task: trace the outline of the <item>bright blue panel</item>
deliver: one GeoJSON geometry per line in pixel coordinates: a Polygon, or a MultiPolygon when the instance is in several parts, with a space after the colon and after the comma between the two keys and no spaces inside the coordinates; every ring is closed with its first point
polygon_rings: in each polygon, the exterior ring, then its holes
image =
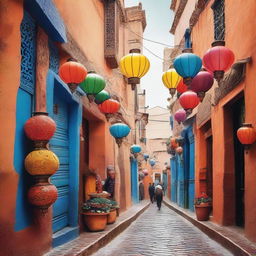
{"type": "Polygon", "coordinates": [[[178,190],[177,198],[177,202],[179,206],[184,208],[185,206],[185,185],[184,168],[184,160],[182,155],[178,155],[177,158],[177,166],[178,180],[178,184],[177,192],[178,190]]]}
{"type": "Polygon", "coordinates": [[[24,130],[24,124],[31,116],[32,96],[21,88],[19,88],[17,97],[16,112],[16,133],[15,137],[14,158],[14,167],[16,171],[19,175],[19,179],[17,195],[16,202],[16,208],[15,231],[22,230],[31,224],[31,208],[27,200],[27,191],[29,187],[29,182],[30,178],[24,167],[24,160],[28,153],[30,152],[29,147],[29,142],[25,135],[24,130]]]}
{"type": "Polygon", "coordinates": [[[28,12],[33,16],[42,28],[46,31],[50,38],[54,41],[63,42],[61,43],[67,42],[65,26],[63,21],[59,13],[52,0],[25,0],[25,7],[28,12]]]}
{"type": "Polygon", "coordinates": [[[194,174],[195,172],[195,162],[194,157],[195,159],[194,146],[194,142],[190,144],[190,164],[189,173],[188,186],[189,194],[189,204],[188,206],[191,211],[194,211],[194,206],[195,188],[194,174]]]}
{"type": "Polygon", "coordinates": [[[132,199],[133,203],[138,203],[139,201],[139,193],[138,176],[138,164],[136,159],[131,159],[131,191],[132,199]]]}
{"type": "Polygon", "coordinates": [[[171,161],[171,201],[176,202],[177,202],[177,166],[176,157],[172,157],[170,161],[171,161]]]}

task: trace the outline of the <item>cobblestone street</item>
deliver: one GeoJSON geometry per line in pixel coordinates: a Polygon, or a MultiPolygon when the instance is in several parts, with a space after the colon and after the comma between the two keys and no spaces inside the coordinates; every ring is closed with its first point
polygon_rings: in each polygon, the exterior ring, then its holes
{"type": "Polygon", "coordinates": [[[176,256],[196,256],[200,255],[221,256],[227,256],[232,255],[230,252],[212,240],[189,222],[168,208],[164,204],[159,212],[154,204],[149,207],[135,222],[109,244],[98,251],[92,256],[112,256],[123,255],[138,256],[140,255],[151,256],[155,255],[160,256],[167,256],[171,255],[176,256]]]}

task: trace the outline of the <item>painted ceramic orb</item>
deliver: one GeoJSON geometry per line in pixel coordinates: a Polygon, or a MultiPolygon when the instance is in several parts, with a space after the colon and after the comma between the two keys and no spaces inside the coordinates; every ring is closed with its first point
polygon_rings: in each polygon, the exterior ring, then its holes
{"type": "Polygon", "coordinates": [[[57,200],[58,194],[57,188],[52,184],[39,183],[39,184],[34,185],[29,189],[28,194],[28,199],[29,203],[37,207],[43,208],[47,208],[49,207],[57,200]]]}
{"type": "Polygon", "coordinates": [[[36,114],[36,115],[27,120],[27,121],[24,126],[25,133],[27,137],[31,140],[35,141],[39,140],[46,141],[50,140],[51,138],[54,134],[56,130],[56,124],[53,119],[48,116],[44,114],[36,114]]]}
{"type": "Polygon", "coordinates": [[[34,175],[51,175],[55,173],[58,170],[59,166],[59,160],[57,156],[51,151],[47,150],[37,150],[30,153],[29,153],[25,159],[25,167],[29,174],[34,175]]]}

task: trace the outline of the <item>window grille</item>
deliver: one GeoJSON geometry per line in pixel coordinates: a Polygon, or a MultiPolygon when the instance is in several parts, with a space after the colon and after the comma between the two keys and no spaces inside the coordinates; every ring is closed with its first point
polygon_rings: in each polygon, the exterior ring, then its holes
{"type": "Polygon", "coordinates": [[[212,6],[214,18],[214,39],[217,40],[224,40],[225,38],[225,0],[216,0],[212,6]]]}

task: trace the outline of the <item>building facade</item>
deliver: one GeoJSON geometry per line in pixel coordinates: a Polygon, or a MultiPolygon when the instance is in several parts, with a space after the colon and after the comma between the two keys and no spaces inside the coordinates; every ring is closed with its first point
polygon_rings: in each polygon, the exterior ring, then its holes
{"type": "Polygon", "coordinates": [[[256,148],[254,144],[246,154],[236,135],[236,131],[244,123],[249,123],[255,126],[254,109],[255,105],[254,101],[255,89],[253,78],[255,71],[254,59],[256,58],[254,47],[256,35],[252,21],[256,5],[255,1],[232,1],[224,0],[194,1],[172,0],[171,7],[175,14],[171,29],[171,33],[175,34],[175,45],[179,44],[185,48],[187,42],[192,45],[193,52],[202,58],[205,52],[211,47],[211,43],[216,40],[225,40],[226,46],[235,53],[235,62],[218,85],[216,81],[211,90],[207,92],[206,96],[203,101],[193,113],[195,121],[191,126],[195,137],[195,196],[199,196],[203,191],[213,198],[212,221],[224,226],[238,226],[251,241],[256,241],[256,232],[254,227],[256,222],[256,208],[254,204],[256,194],[255,187],[255,163],[254,156],[256,148]],[[247,10],[251,10],[245,17],[244,14],[247,10]],[[189,35],[185,31],[189,31],[189,35]]]}
{"type": "Polygon", "coordinates": [[[141,134],[146,125],[147,117],[136,106],[138,99],[137,91],[133,92],[118,68],[118,61],[133,48],[141,48],[141,42],[136,34],[142,35],[146,25],[145,15],[141,5],[125,9],[123,1],[75,1],[71,6],[70,1],[43,1],[32,0],[18,1],[10,0],[0,2],[1,23],[0,28],[1,46],[0,53],[2,66],[1,71],[0,117],[1,123],[0,178],[0,203],[4,206],[0,213],[0,239],[1,255],[41,255],[45,252],[78,236],[84,229],[79,212],[88,193],[92,191],[89,176],[97,174],[106,179],[106,166],[113,165],[116,172],[115,196],[123,212],[132,205],[131,194],[131,175],[130,146],[136,142],[136,134],[141,134]],[[44,214],[32,207],[28,202],[27,193],[32,181],[30,175],[25,171],[24,160],[27,154],[33,150],[24,132],[24,125],[34,112],[47,112],[57,125],[56,131],[49,143],[49,149],[59,157],[60,169],[51,177],[51,181],[58,189],[58,199],[51,208],[44,214]],[[100,112],[96,103],[90,101],[80,88],[74,94],[58,75],[59,67],[72,57],[84,65],[88,71],[94,71],[105,78],[107,85],[105,89],[122,104],[119,112],[108,119],[100,112]],[[119,148],[109,132],[109,126],[120,120],[130,126],[132,132],[123,141],[119,148]],[[136,123],[140,123],[141,130],[136,130],[136,123]]]}

